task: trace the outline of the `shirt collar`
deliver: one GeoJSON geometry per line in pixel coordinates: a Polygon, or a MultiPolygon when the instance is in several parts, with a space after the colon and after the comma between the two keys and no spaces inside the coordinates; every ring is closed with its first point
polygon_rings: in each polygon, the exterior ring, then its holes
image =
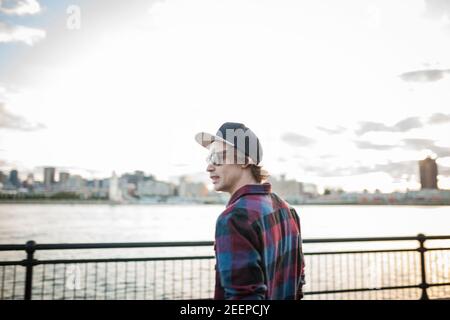
{"type": "Polygon", "coordinates": [[[268,194],[272,192],[271,184],[267,182],[266,183],[260,184],[248,184],[241,187],[233,193],[233,194],[228,202],[227,207],[234,203],[236,200],[245,195],[250,194],[268,194]]]}

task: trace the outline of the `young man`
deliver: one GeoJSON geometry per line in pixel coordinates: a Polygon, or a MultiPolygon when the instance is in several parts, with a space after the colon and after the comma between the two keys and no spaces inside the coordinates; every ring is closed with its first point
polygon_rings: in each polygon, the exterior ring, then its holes
{"type": "Polygon", "coordinates": [[[299,299],[303,298],[302,287],[304,283],[304,261],[299,218],[295,210],[288,203],[272,192],[270,183],[264,182],[267,176],[259,164],[262,159],[262,147],[256,135],[243,124],[226,122],[220,127],[216,135],[201,132],[196,135],[195,140],[209,150],[207,171],[210,175],[215,190],[229,193],[231,197],[225,209],[217,219],[215,236],[216,276],[215,299],[299,299]]]}

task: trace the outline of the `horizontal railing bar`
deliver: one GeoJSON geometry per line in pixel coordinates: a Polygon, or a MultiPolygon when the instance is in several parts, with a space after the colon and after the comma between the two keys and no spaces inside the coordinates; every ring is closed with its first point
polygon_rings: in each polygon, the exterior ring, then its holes
{"type": "MultiPolygon", "coordinates": [[[[146,261],[169,260],[176,260],[203,259],[214,258],[214,256],[188,256],[186,257],[156,257],[134,258],[116,258],[94,259],[70,259],[48,260],[36,260],[36,264],[60,263],[64,263],[101,262],[116,262],[139,261],[146,261]]],[[[343,254],[354,254],[377,253],[402,252],[414,252],[418,249],[382,249],[380,250],[363,250],[341,251],[310,252],[305,252],[304,255],[320,255],[343,254]]],[[[0,266],[5,265],[22,265],[24,261],[0,261],[0,266]]],[[[440,250],[450,250],[450,248],[428,248],[427,251],[440,250]]]]}
{"type": "MultiPolygon", "coordinates": [[[[211,246],[214,245],[214,241],[198,241],[194,242],[145,242],[115,243],[70,243],[48,244],[38,244],[34,245],[34,250],[44,250],[87,249],[103,249],[136,248],[181,247],[211,246]]],[[[24,250],[26,249],[26,245],[0,245],[0,251],[24,250]]]]}
{"type": "MultiPolygon", "coordinates": [[[[408,285],[406,286],[391,286],[376,288],[365,288],[345,289],[337,290],[315,291],[304,291],[304,295],[308,295],[324,294],[337,293],[355,292],[370,291],[391,290],[399,289],[403,289],[420,288],[420,285],[408,285]]],[[[428,283],[429,288],[430,287],[435,286],[433,287],[440,286],[446,286],[450,285],[450,282],[446,283],[428,283]]]]}
{"type": "Polygon", "coordinates": [[[22,244],[0,244],[0,251],[17,251],[24,250],[26,249],[26,245],[22,244]]]}
{"type": "Polygon", "coordinates": [[[0,261],[0,266],[6,266],[19,265],[23,265],[23,261],[0,261]]]}
{"type": "Polygon", "coordinates": [[[35,265],[46,264],[60,264],[81,263],[97,263],[120,262],[128,262],[151,261],[160,261],[183,260],[190,260],[213,259],[215,256],[184,256],[182,257],[162,257],[140,258],[127,258],[93,259],[69,259],[47,260],[37,260],[35,265]]]}
{"type": "Polygon", "coordinates": [[[450,282],[446,282],[448,283],[427,283],[429,287],[442,286],[450,286],[450,282]]]}
{"type": "MultiPolygon", "coordinates": [[[[123,248],[143,248],[166,247],[210,246],[214,245],[214,241],[194,241],[192,242],[141,242],[119,243],[71,243],[49,244],[37,244],[33,246],[34,250],[45,250],[68,249],[90,249],[123,248]]],[[[424,236],[422,239],[417,236],[401,237],[382,237],[360,238],[327,238],[307,239],[303,239],[303,243],[317,243],[362,242],[391,241],[418,241],[419,239],[430,240],[441,240],[450,239],[450,235],[440,236],[424,236]]],[[[27,245],[10,244],[0,244],[0,251],[8,251],[25,250],[27,245]]]]}
{"type": "Polygon", "coordinates": [[[427,240],[445,240],[450,239],[450,235],[437,235],[435,236],[424,236],[424,239],[427,240]]]}
{"type": "MultiPolygon", "coordinates": [[[[332,251],[310,252],[304,252],[304,255],[320,255],[341,254],[353,254],[376,253],[380,253],[403,252],[414,252],[418,249],[381,249],[379,250],[362,250],[340,251],[332,251]]],[[[450,250],[450,247],[440,247],[438,248],[427,248],[425,251],[450,250]]],[[[7,261],[5,262],[0,261],[0,265],[8,265],[21,264],[21,261],[16,262],[12,261],[12,262],[7,261]]],[[[160,259],[168,259],[170,260],[177,257],[161,257],[160,259]]],[[[135,260],[135,257],[128,261],[141,261],[139,260],[135,260]]],[[[156,259],[154,258],[143,258],[145,259],[156,259]]],[[[100,260],[102,261],[106,259],[100,260]]],[[[148,260],[146,261],[152,261],[148,260]]],[[[191,257],[194,258],[196,257],[191,257]]]]}
{"type": "MultiPolygon", "coordinates": [[[[332,251],[310,252],[304,252],[304,255],[323,255],[346,254],[354,254],[377,253],[382,253],[405,252],[414,252],[418,249],[381,249],[379,250],[361,250],[339,251],[332,251]]],[[[118,261],[141,261],[164,260],[173,260],[178,258],[176,257],[158,257],[156,258],[117,258],[120,260],[108,259],[90,259],[89,262],[105,262],[112,261],[110,262],[118,261]]],[[[0,265],[19,265],[23,263],[19,261],[0,261],[0,265]]],[[[450,250],[450,247],[444,247],[442,248],[427,248],[425,251],[450,250]]],[[[72,263],[76,263],[76,261],[88,261],[85,259],[81,259],[73,260],[67,259],[69,260],[50,260],[53,261],[75,261],[72,263]]],[[[194,256],[190,257],[179,257],[179,259],[191,259],[200,258],[200,256],[194,256]]],[[[211,258],[215,258],[212,255],[211,258]]]]}
{"type": "MultiPolygon", "coordinates": [[[[360,238],[330,238],[304,239],[302,243],[319,243],[330,242],[328,243],[335,242],[359,242],[382,241],[418,241],[420,237],[416,236],[406,236],[404,237],[382,237],[360,238]]],[[[441,236],[424,236],[423,239],[426,240],[441,240],[450,239],[450,235],[443,235],[441,236]]]]}
{"type": "MultiPolygon", "coordinates": [[[[216,257],[212,256],[182,256],[180,257],[157,257],[135,258],[116,258],[94,259],[69,259],[47,260],[35,260],[33,265],[46,264],[55,264],[74,263],[117,262],[151,261],[160,261],[167,260],[165,261],[178,260],[212,259],[216,257]]],[[[415,249],[395,249],[391,250],[378,250],[356,251],[311,252],[304,253],[304,255],[322,255],[345,254],[354,254],[377,253],[402,252],[413,252],[418,251],[415,249]]],[[[0,261],[0,266],[23,265],[23,261],[0,261]]],[[[428,249],[428,251],[437,250],[450,250],[450,248],[435,248],[431,249],[428,249]]]]}
{"type": "Polygon", "coordinates": [[[347,251],[333,251],[313,252],[304,252],[304,255],[317,255],[338,254],[354,254],[373,253],[379,253],[400,252],[414,252],[418,250],[416,249],[384,249],[386,250],[381,249],[379,250],[367,250],[347,251]]]}
{"type": "Polygon", "coordinates": [[[325,294],[336,293],[356,292],[371,291],[389,290],[402,289],[420,288],[420,286],[418,285],[408,285],[406,286],[390,286],[375,288],[365,288],[345,289],[337,290],[317,291],[305,291],[304,294],[307,295],[325,294]]]}
{"type": "Polygon", "coordinates": [[[104,249],[127,248],[148,248],[171,247],[186,247],[207,246],[211,246],[215,243],[211,241],[197,241],[195,242],[156,242],[132,243],[134,242],[126,243],[77,243],[55,244],[36,244],[35,249],[38,250],[44,250],[67,249],[104,249]]]}

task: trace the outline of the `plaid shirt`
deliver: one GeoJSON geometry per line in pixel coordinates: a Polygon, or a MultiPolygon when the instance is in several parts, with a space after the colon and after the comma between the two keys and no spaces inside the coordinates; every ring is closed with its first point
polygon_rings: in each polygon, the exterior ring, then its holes
{"type": "Polygon", "coordinates": [[[215,240],[216,268],[216,278],[215,299],[299,299],[303,297],[302,290],[304,283],[304,262],[299,218],[294,208],[271,191],[270,183],[246,185],[236,191],[231,197],[224,212],[217,218],[215,240]]]}

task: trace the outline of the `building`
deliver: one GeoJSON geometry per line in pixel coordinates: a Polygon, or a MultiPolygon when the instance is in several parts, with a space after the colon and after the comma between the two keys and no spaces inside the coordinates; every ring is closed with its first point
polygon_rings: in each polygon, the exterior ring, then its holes
{"type": "Polygon", "coordinates": [[[207,187],[205,183],[201,182],[192,182],[189,178],[184,176],[185,177],[181,177],[179,182],[178,189],[178,196],[182,197],[183,198],[197,198],[204,197],[208,196],[209,192],[207,187]]]}
{"type": "Polygon", "coordinates": [[[287,179],[283,173],[278,180],[274,176],[269,177],[268,182],[270,182],[272,186],[273,191],[283,198],[289,201],[295,201],[293,202],[299,201],[302,197],[303,190],[303,185],[299,182],[295,180],[287,179]]]}
{"type": "Polygon", "coordinates": [[[53,167],[47,167],[45,168],[44,169],[44,184],[47,188],[55,183],[55,168],[53,167]]]}
{"type": "Polygon", "coordinates": [[[21,184],[18,175],[18,171],[16,170],[11,170],[10,173],[9,177],[9,181],[13,187],[18,188],[20,188],[21,184]]]}
{"type": "Polygon", "coordinates": [[[419,162],[421,189],[438,189],[437,184],[437,177],[438,173],[437,166],[435,159],[433,159],[429,157],[426,158],[426,159],[419,161],[419,162]]]}
{"type": "Polygon", "coordinates": [[[24,187],[28,189],[32,189],[34,184],[34,177],[33,173],[29,173],[27,176],[27,179],[24,181],[23,186],[24,187]]]}
{"type": "Polygon", "coordinates": [[[304,183],[303,181],[302,186],[302,193],[310,197],[315,197],[319,195],[318,189],[316,185],[312,183],[304,183]]]}
{"type": "Polygon", "coordinates": [[[113,172],[111,177],[110,179],[108,196],[110,201],[116,202],[120,202],[123,200],[122,193],[122,192],[119,186],[119,180],[115,172],[113,172]]]}
{"type": "Polygon", "coordinates": [[[109,196],[109,179],[93,179],[91,180],[85,180],[85,184],[86,194],[87,194],[89,198],[108,198],[109,196]]]}
{"type": "Polygon", "coordinates": [[[175,193],[175,187],[173,184],[161,181],[147,180],[149,181],[142,181],[138,183],[137,188],[137,195],[140,197],[164,196],[173,196],[175,193]]]}
{"type": "Polygon", "coordinates": [[[126,183],[135,185],[136,186],[141,182],[147,180],[144,172],[142,171],[138,171],[138,170],[133,173],[126,173],[121,176],[121,180],[127,181],[126,182],[126,183]]]}
{"type": "Polygon", "coordinates": [[[65,183],[69,180],[70,176],[70,174],[66,172],[60,172],[59,175],[59,180],[58,180],[60,184],[64,184],[65,183]]]}
{"type": "Polygon", "coordinates": [[[0,172],[0,183],[4,184],[6,183],[8,179],[7,175],[5,175],[1,170],[0,172]]]}

